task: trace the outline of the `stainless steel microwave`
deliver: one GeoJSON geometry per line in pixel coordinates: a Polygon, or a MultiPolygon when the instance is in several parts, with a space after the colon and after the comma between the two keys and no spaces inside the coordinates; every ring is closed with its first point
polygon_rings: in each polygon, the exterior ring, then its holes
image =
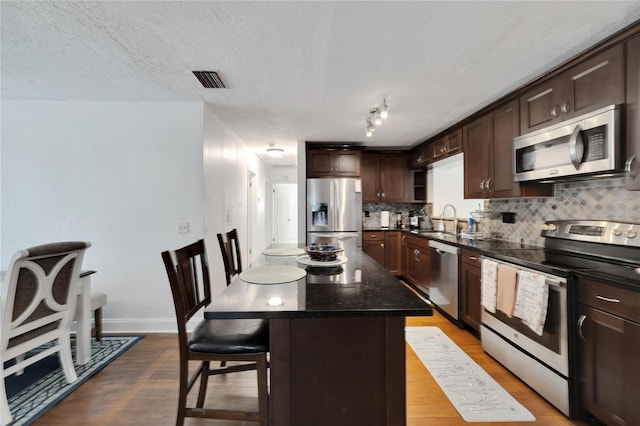
{"type": "Polygon", "coordinates": [[[612,105],[596,111],[563,122],[545,129],[514,138],[513,167],[515,181],[548,180],[586,174],[594,174],[618,170],[622,170],[623,147],[620,135],[620,126],[621,106],[612,105]]]}

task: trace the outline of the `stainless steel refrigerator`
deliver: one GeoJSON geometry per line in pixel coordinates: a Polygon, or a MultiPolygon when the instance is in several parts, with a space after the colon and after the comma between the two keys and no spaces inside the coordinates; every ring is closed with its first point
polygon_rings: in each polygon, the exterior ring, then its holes
{"type": "Polygon", "coordinates": [[[362,199],[361,182],[359,178],[316,178],[307,180],[307,244],[316,243],[331,243],[340,245],[345,248],[362,246],[362,199]]]}

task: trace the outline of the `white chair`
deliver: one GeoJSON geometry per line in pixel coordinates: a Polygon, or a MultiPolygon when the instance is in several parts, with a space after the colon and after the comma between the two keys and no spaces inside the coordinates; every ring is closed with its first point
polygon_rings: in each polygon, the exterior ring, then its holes
{"type": "Polygon", "coordinates": [[[0,380],[0,424],[9,424],[12,420],[5,388],[5,378],[50,355],[57,352],[67,381],[74,382],[77,378],[72,359],[70,341],[70,326],[73,320],[75,310],[80,272],[84,253],[91,244],[87,242],[58,242],[38,246],[16,252],[10,262],[5,281],[1,289],[0,308],[0,380]],[[52,345],[33,355],[27,357],[27,352],[48,343],[52,345]],[[5,362],[16,359],[15,364],[5,368],[5,362]]]}
{"type": "Polygon", "coordinates": [[[107,295],[104,293],[91,293],[91,309],[94,314],[94,327],[93,332],[97,341],[100,341],[102,337],[102,308],[107,302],[107,295]]]}

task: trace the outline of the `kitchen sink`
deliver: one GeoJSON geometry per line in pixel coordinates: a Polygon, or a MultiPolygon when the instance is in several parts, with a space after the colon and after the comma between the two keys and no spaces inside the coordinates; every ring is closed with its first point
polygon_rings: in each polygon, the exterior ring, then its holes
{"type": "Polygon", "coordinates": [[[422,231],[418,231],[418,235],[429,236],[436,238],[446,239],[447,238],[454,238],[458,237],[455,234],[446,232],[431,230],[433,231],[428,231],[420,230],[422,231]]]}

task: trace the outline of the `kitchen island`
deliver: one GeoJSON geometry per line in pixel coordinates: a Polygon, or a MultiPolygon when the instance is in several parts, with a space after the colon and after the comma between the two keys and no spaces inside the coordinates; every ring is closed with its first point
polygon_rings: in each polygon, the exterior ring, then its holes
{"type": "Polygon", "coordinates": [[[281,284],[253,284],[237,279],[218,295],[204,313],[206,319],[243,318],[268,318],[270,322],[270,424],[280,426],[294,425],[349,426],[358,424],[398,426],[406,423],[405,344],[404,336],[405,316],[432,316],[432,308],[358,248],[345,252],[346,263],[333,266],[307,266],[297,263],[295,257],[264,256],[253,266],[286,265],[306,268],[307,276],[297,281],[281,284]]]}

